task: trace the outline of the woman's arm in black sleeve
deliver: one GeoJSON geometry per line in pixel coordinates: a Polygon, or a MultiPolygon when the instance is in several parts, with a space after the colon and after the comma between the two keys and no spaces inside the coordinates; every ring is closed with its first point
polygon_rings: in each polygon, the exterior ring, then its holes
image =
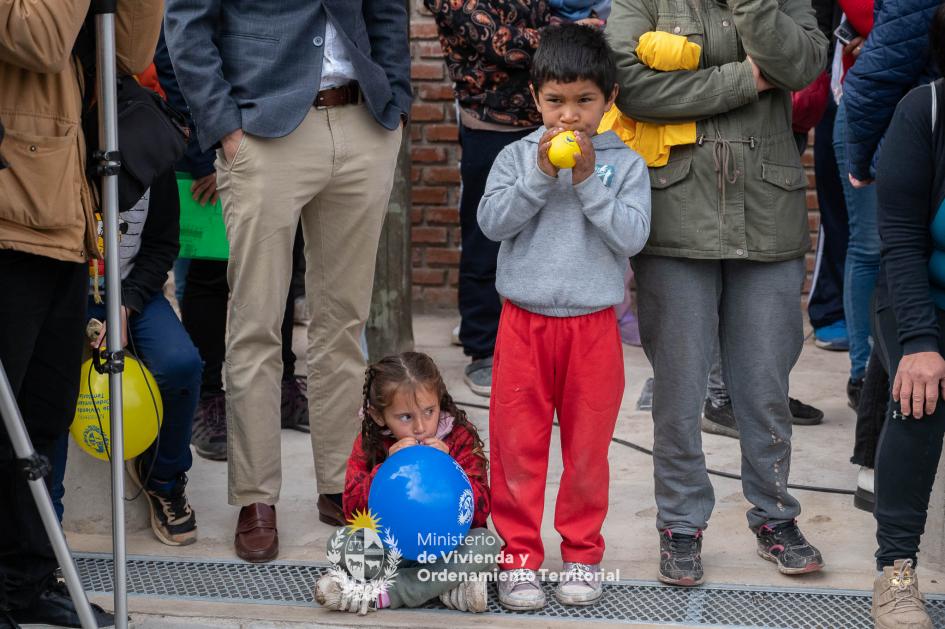
{"type": "Polygon", "coordinates": [[[935,307],[930,295],[928,265],[931,249],[930,220],[933,177],[937,155],[933,155],[931,120],[931,96],[928,86],[911,91],[899,104],[886,134],[877,172],[878,220],[883,265],[898,326],[898,337],[905,354],[937,350],[938,331],[935,307]]]}

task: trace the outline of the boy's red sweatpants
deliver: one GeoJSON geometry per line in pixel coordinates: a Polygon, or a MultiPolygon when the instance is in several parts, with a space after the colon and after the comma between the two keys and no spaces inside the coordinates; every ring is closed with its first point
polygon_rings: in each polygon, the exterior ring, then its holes
{"type": "Polygon", "coordinates": [[[494,527],[505,542],[501,569],[540,568],[544,557],[541,530],[552,423],[557,411],[564,467],[555,506],[555,528],[562,537],[561,554],[564,561],[594,564],[601,562],[604,546],[601,528],[608,509],[609,472],[608,452],[624,390],[623,354],[614,311],[611,307],[585,316],[560,318],[538,315],[506,302],[502,311],[494,357],[490,420],[490,452],[494,527]]]}

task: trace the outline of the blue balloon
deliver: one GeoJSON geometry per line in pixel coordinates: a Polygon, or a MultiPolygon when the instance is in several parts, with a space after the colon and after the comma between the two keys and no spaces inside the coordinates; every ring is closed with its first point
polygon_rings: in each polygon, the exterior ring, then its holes
{"type": "Polygon", "coordinates": [[[441,558],[440,553],[451,551],[461,542],[470,528],[475,508],[470,482],[461,466],[448,454],[429,446],[418,445],[402,449],[382,463],[371,485],[368,504],[370,511],[378,518],[382,539],[388,532],[396,541],[398,549],[405,558],[413,560],[430,561],[441,558]]]}

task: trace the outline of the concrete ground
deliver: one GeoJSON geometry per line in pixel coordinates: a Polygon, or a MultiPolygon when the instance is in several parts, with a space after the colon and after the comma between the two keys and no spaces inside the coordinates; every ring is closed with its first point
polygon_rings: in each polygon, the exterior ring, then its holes
{"type": "MultiPolygon", "coordinates": [[[[804,510],[799,521],[807,537],[823,551],[827,567],[822,573],[790,579],[758,557],[745,518],[746,504],[738,481],[713,476],[717,507],[705,536],[703,555],[707,581],[729,584],[870,590],[873,578],[874,522],[871,515],[854,509],[851,496],[796,490],[804,510]]],[[[822,409],[827,417],[821,426],[795,428],[791,483],[848,489],[855,488],[856,468],[848,462],[852,448],[855,416],[846,404],[847,354],[819,350],[808,340],[792,377],[791,395],[822,409]]],[[[658,554],[651,457],[616,443],[611,445],[611,508],[603,530],[608,545],[603,567],[620,571],[621,579],[655,580],[658,554]]],[[[303,622],[320,626],[444,626],[482,626],[490,620],[461,614],[414,613],[376,614],[364,620],[311,608],[176,603],[132,597],[129,604],[140,627],[244,626],[265,627],[282,622],[303,622]]],[[[195,456],[188,492],[199,521],[200,541],[184,549],[162,546],[150,532],[141,499],[128,505],[128,554],[233,559],[232,543],[237,509],[226,504],[226,463],[210,462],[195,456]]],[[[309,436],[283,430],[283,495],[278,508],[281,560],[325,561],[324,546],[333,529],[316,520],[314,472],[309,436]]],[[[106,466],[73,451],[67,483],[65,527],[72,547],[78,551],[109,552],[111,545],[106,466]]],[[[417,349],[432,354],[446,376],[452,394],[462,407],[464,402],[485,403],[461,382],[465,361],[460,349],[450,345],[450,331],[457,321],[454,317],[425,315],[414,318],[417,349]]],[[[652,444],[651,413],[636,411],[636,403],[651,369],[641,349],[624,346],[627,385],[615,436],[650,448],[652,444]]],[[[553,436],[543,529],[548,569],[560,567],[559,539],[551,521],[561,467],[557,435],[553,436]]],[[[709,468],[740,473],[738,442],[725,437],[703,435],[709,468]]],[[[945,573],[926,566],[920,571],[924,591],[945,594],[945,573]]],[[[467,407],[483,438],[487,438],[487,410],[467,407]]],[[[508,620],[523,626],[554,626],[547,621],[508,620]]],[[[305,338],[296,330],[296,350],[302,352],[305,338]]]]}

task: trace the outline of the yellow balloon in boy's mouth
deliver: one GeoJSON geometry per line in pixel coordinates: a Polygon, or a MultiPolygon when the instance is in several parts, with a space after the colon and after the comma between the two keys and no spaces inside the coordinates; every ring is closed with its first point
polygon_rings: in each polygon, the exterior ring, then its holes
{"type": "Polygon", "coordinates": [[[565,131],[553,137],[549,151],[549,159],[554,166],[564,169],[573,168],[575,164],[574,156],[581,153],[574,134],[572,131],[565,131]]]}

